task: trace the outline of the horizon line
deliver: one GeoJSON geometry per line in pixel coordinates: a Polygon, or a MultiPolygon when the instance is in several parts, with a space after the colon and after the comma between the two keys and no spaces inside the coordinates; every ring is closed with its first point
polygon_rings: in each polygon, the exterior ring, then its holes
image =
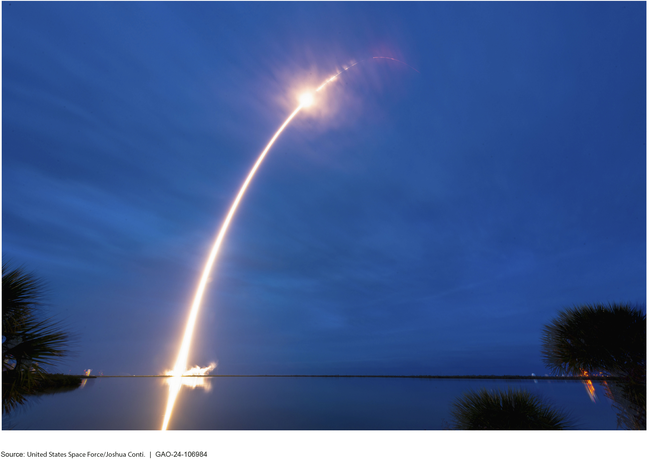
{"type": "MultiPolygon", "coordinates": [[[[272,378],[276,377],[297,378],[392,378],[419,379],[517,379],[540,380],[616,380],[620,377],[608,376],[547,376],[525,375],[362,375],[340,374],[329,375],[327,374],[226,374],[222,375],[218,374],[208,374],[206,375],[182,375],[183,378],[217,378],[221,377],[230,378],[238,377],[243,378],[272,378]]],[[[85,379],[104,378],[170,378],[174,375],[69,375],[72,376],[78,376],[85,379]]]]}

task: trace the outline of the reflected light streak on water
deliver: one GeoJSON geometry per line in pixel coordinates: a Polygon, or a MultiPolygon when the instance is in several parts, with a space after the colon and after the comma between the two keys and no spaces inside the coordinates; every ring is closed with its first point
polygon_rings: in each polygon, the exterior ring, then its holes
{"type": "MultiPolygon", "coordinates": [[[[591,380],[582,380],[588,395],[592,402],[596,403],[597,399],[596,391],[594,386],[591,380]]],[[[583,371],[583,376],[589,376],[589,375],[587,371],[583,371]]]]}
{"type": "MultiPolygon", "coordinates": [[[[203,376],[209,374],[216,367],[216,363],[212,363],[208,366],[202,368],[198,366],[195,366],[183,373],[183,377],[181,379],[181,385],[193,389],[199,387],[203,388],[208,393],[211,389],[210,379],[195,377],[196,378],[187,377],[192,375],[203,376]]],[[[175,378],[167,378],[166,380],[167,384],[171,386],[172,382],[175,378]]],[[[165,375],[174,375],[173,371],[167,371],[165,375]]]]}

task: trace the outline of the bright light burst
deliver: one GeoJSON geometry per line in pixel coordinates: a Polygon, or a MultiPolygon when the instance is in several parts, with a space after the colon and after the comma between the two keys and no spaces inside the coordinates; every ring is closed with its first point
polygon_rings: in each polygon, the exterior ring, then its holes
{"type": "Polygon", "coordinates": [[[299,99],[300,105],[303,107],[307,107],[311,106],[314,102],[314,98],[313,94],[308,92],[301,95],[299,99]]]}

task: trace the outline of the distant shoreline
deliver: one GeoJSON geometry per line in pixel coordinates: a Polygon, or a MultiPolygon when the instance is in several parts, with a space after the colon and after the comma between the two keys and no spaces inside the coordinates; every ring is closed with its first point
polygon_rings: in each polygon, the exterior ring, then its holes
{"type": "MultiPolygon", "coordinates": [[[[210,375],[184,375],[181,377],[192,378],[390,378],[413,379],[480,379],[503,380],[562,380],[566,381],[571,380],[617,380],[617,377],[597,376],[534,376],[512,375],[299,375],[275,375],[271,374],[267,375],[262,374],[256,375],[210,375]]],[[[170,375],[77,375],[84,379],[107,378],[166,378],[173,377],[170,375]]]]}

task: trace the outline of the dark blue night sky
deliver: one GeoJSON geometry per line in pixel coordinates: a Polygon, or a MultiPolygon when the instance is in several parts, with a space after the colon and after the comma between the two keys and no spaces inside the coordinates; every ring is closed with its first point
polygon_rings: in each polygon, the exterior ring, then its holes
{"type": "Polygon", "coordinates": [[[217,361],[219,374],[545,374],[540,352],[541,329],[564,307],[593,302],[629,302],[646,306],[646,3],[621,3],[32,3],[2,2],[2,261],[24,266],[47,282],[49,308],[76,336],[73,355],[56,368],[63,373],[158,374],[172,367],[196,283],[213,239],[242,181],[271,136],[296,106],[299,91],[314,88],[352,62],[360,62],[324,90],[314,106],[300,113],[269,153],[242,202],[220,254],[198,324],[190,362],[201,366],[217,361]]]}

